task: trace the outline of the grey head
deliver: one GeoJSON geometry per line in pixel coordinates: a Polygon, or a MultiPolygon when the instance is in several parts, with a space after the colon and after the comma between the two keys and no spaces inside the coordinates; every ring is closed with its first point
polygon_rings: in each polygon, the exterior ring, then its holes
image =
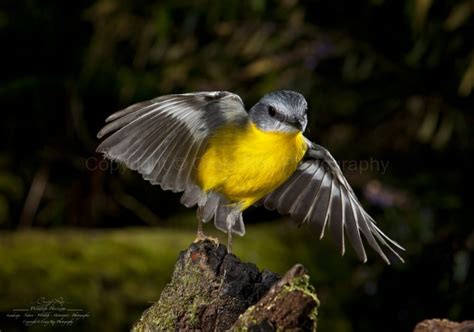
{"type": "Polygon", "coordinates": [[[306,112],[307,108],[307,103],[303,95],[294,91],[284,90],[269,92],[261,98],[259,102],[252,107],[249,112],[249,119],[260,129],[266,131],[272,131],[293,133],[305,130],[307,123],[307,116],[306,112]]]}

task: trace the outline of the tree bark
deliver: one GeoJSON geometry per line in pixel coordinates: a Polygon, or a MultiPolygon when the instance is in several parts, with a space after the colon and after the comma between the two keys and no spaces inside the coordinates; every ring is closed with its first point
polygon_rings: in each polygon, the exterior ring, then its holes
{"type": "Polygon", "coordinates": [[[158,302],[145,311],[140,320],[131,328],[134,332],[174,330],[219,331],[232,330],[263,331],[290,330],[297,331],[316,331],[317,311],[319,302],[303,266],[297,264],[281,278],[276,274],[266,270],[260,272],[254,264],[241,262],[234,254],[228,254],[225,246],[207,240],[192,244],[187,250],[180,253],[171,281],[164,289],[158,302]]]}
{"type": "Polygon", "coordinates": [[[429,320],[425,320],[417,324],[413,332],[470,332],[474,331],[474,321],[466,321],[459,323],[450,321],[446,319],[431,319],[429,320]]]}

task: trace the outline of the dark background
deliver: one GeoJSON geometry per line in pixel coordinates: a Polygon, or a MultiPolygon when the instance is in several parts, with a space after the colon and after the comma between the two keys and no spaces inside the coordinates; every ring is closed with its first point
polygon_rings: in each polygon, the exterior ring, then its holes
{"type": "MultiPolygon", "coordinates": [[[[133,1],[129,0],[27,1],[3,0],[0,6],[0,115],[0,329],[4,331],[28,329],[6,316],[12,309],[27,306],[41,297],[65,297],[72,307],[81,307],[91,315],[69,330],[126,330],[157,297],[169,276],[178,253],[194,239],[195,225],[194,212],[179,205],[179,196],[151,186],[137,174],[103,161],[94,151],[98,143],[95,136],[107,115],[132,103],[165,94],[205,90],[228,90],[240,94],[248,109],[267,91],[289,88],[305,94],[309,104],[308,137],[330,149],[367,208],[383,231],[406,247],[405,264],[386,265],[371,251],[368,263],[360,264],[351,250],[341,258],[331,240],[320,241],[280,217],[259,208],[246,212],[247,236],[235,239],[235,252],[243,258],[282,273],[298,261],[307,265],[321,301],[319,324],[321,331],[409,331],[422,319],[440,317],[456,320],[474,319],[474,243],[472,191],[474,103],[473,1],[392,0],[344,1],[133,1]],[[388,164],[385,172],[379,166],[388,164]]],[[[29,330],[61,330],[57,327],[32,326],[29,330]]]]}

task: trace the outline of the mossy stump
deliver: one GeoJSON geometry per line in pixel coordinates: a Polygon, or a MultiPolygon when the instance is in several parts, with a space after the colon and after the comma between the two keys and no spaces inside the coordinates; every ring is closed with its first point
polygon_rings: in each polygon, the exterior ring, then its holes
{"type": "Polygon", "coordinates": [[[139,322],[134,325],[132,332],[182,330],[207,331],[243,330],[250,331],[274,331],[278,330],[315,331],[317,310],[319,303],[313,288],[309,283],[309,278],[301,265],[296,265],[280,279],[278,275],[269,271],[259,271],[254,264],[241,262],[235,255],[227,253],[226,247],[207,240],[192,244],[187,250],[180,253],[171,281],[164,289],[158,302],[144,312],[139,322]]]}

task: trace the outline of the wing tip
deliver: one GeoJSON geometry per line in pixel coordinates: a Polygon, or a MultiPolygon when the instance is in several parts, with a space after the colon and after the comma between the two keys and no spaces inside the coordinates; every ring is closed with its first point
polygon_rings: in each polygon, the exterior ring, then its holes
{"type": "Polygon", "coordinates": [[[119,112],[116,112],[108,116],[105,120],[106,123],[109,123],[116,119],[120,117],[120,114],[117,114],[121,112],[122,111],[117,111],[119,112]]]}
{"type": "Polygon", "coordinates": [[[99,144],[95,150],[96,153],[99,153],[104,155],[105,158],[108,151],[108,149],[104,147],[104,142],[100,143],[102,144],[99,144]]]}
{"type": "Polygon", "coordinates": [[[390,250],[390,255],[392,259],[389,259],[382,250],[382,249],[376,251],[388,265],[390,265],[395,262],[398,261],[402,263],[405,263],[405,261],[396,250],[386,243],[381,243],[390,250]]]}
{"type": "Polygon", "coordinates": [[[96,137],[99,139],[103,138],[105,136],[112,131],[114,130],[112,129],[111,128],[111,123],[107,123],[97,134],[96,137]]]}

